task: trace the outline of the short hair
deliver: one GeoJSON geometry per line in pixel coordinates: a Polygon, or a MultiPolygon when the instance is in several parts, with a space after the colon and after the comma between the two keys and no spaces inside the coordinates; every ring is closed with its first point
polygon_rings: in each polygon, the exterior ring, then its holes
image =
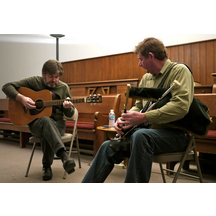
{"type": "Polygon", "coordinates": [[[59,73],[60,76],[63,75],[64,72],[62,64],[59,61],[51,59],[47,61],[46,61],[43,66],[42,68],[42,72],[45,74],[47,74],[47,73],[52,75],[58,73],[59,73]]]}
{"type": "Polygon", "coordinates": [[[166,48],[163,43],[163,42],[158,39],[157,39],[153,37],[148,37],[150,38],[147,38],[142,41],[135,47],[134,52],[134,53],[138,54],[139,51],[140,53],[140,54],[146,58],[148,58],[149,54],[149,52],[151,52],[153,53],[155,58],[159,60],[164,60],[168,58],[168,54],[167,53],[166,48]]]}

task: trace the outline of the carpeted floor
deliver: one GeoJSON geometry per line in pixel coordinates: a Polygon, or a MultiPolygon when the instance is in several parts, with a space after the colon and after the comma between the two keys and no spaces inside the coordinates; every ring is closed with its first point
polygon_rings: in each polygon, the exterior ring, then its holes
{"type": "MultiPolygon", "coordinates": [[[[42,167],[41,163],[42,157],[42,153],[40,147],[36,148],[30,169],[28,177],[24,177],[31,152],[32,147],[29,143],[26,148],[21,149],[17,142],[0,139],[0,158],[1,162],[0,171],[0,183],[80,183],[90,166],[91,161],[93,160],[93,156],[85,155],[81,154],[81,162],[82,168],[78,168],[78,162],[76,154],[72,154],[72,158],[74,158],[77,164],[76,171],[70,175],[68,175],[66,179],[63,179],[64,170],[63,169],[61,160],[55,160],[52,166],[53,176],[52,180],[46,182],[42,181],[42,167]]],[[[126,172],[126,169],[118,168],[114,168],[110,175],[108,177],[105,182],[108,183],[123,183],[126,172]]],[[[153,164],[152,168],[152,172],[151,176],[150,183],[162,183],[162,179],[159,168],[159,164],[153,164]]],[[[183,176],[180,176],[177,182],[180,183],[198,183],[198,180],[183,176]]],[[[216,182],[216,175],[203,175],[205,182],[216,182]]],[[[193,173],[197,170],[191,164],[189,173],[193,173]]],[[[172,182],[173,178],[173,175],[166,177],[167,182],[172,182]]]]}

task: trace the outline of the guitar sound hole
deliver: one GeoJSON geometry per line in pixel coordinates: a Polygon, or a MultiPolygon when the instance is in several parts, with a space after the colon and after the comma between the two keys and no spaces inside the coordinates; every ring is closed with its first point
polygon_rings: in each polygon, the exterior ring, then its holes
{"type": "Polygon", "coordinates": [[[35,102],[36,108],[37,109],[39,110],[43,108],[43,100],[38,100],[35,102]]]}

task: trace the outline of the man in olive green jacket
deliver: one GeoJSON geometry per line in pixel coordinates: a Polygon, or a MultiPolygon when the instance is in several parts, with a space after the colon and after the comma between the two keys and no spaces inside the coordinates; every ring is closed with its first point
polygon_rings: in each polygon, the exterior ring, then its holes
{"type": "Polygon", "coordinates": [[[115,124],[115,128],[120,136],[124,135],[124,131],[129,129],[136,125],[149,124],[148,128],[143,127],[133,133],[130,137],[130,149],[126,150],[123,149],[117,150],[110,146],[110,141],[106,141],[102,144],[95,157],[90,168],[86,174],[82,181],[83,183],[90,182],[104,182],[107,177],[113,169],[114,165],[119,163],[126,158],[130,158],[125,179],[125,183],[145,183],[149,182],[150,178],[153,158],[155,154],[182,151],[186,149],[190,139],[190,135],[186,130],[169,127],[169,123],[175,121],[182,119],[188,112],[193,99],[194,88],[192,75],[188,68],[182,64],[175,65],[175,63],[169,60],[164,44],[159,40],[155,38],[146,38],[137,45],[134,51],[137,55],[139,62],[139,66],[145,69],[146,72],[140,82],[139,87],[156,88],[165,77],[166,79],[162,87],[168,89],[173,83],[175,79],[182,85],[177,88],[173,88],[170,100],[163,106],[157,109],[141,112],[147,102],[145,99],[137,99],[134,107],[119,117],[115,124]]]}
{"type": "MultiPolygon", "coordinates": [[[[52,180],[52,171],[51,167],[55,154],[60,157],[63,163],[63,167],[67,172],[69,174],[75,171],[74,167],[76,166],[74,160],[68,157],[64,144],[61,139],[61,136],[65,134],[66,121],[63,116],[72,117],[74,113],[74,107],[72,102],[65,100],[62,105],[55,106],[55,110],[49,118],[45,116],[37,119],[30,123],[29,122],[29,127],[33,135],[40,138],[42,147],[43,155],[42,163],[43,165],[43,181],[52,180]]],[[[59,61],[53,60],[49,60],[44,63],[42,70],[42,76],[37,76],[31,77],[18,81],[12,82],[5,84],[2,88],[3,92],[9,97],[22,103],[26,109],[36,109],[35,102],[31,98],[21,94],[16,90],[20,87],[26,87],[30,89],[35,91],[39,91],[47,89],[51,92],[55,99],[62,99],[71,98],[71,93],[69,88],[67,84],[59,80],[59,77],[64,73],[62,65],[59,61]]]]}

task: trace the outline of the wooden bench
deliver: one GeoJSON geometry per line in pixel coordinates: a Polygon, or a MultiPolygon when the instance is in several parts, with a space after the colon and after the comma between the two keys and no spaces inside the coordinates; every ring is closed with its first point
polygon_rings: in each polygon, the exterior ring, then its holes
{"type": "MultiPolygon", "coordinates": [[[[194,97],[198,99],[204,103],[209,109],[209,114],[212,118],[213,122],[211,124],[208,132],[206,136],[202,137],[200,137],[196,136],[195,139],[197,152],[199,152],[199,160],[202,161],[202,154],[208,153],[212,154],[216,154],[216,93],[205,93],[203,94],[194,94],[194,97]]],[[[176,165],[176,162],[166,163],[166,168],[173,170],[175,165],[176,165]]],[[[188,168],[189,170],[189,162],[185,162],[183,168],[187,170],[188,168]]],[[[170,174],[169,171],[168,174],[170,174]]]]}
{"type": "MultiPolygon", "coordinates": [[[[68,83],[69,88],[70,86],[71,93],[73,97],[83,95],[87,95],[91,94],[91,95],[95,94],[108,95],[120,94],[121,95],[121,99],[119,108],[118,115],[121,115],[121,110],[123,110],[124,104],[126,99],[125,97],[125,93],[127,90],[127,84],[131,84],[131,86],[138,87],[139,81],[140,80],[136,78],[134,79],[129,79],[111,80],[107,80],[90,82],[72,83],[68,83]]],[[[135,99],[128,98],[128,109],[133,106],[134,102],[135,104],[135,99]]],[[[117,113],[118,112],[114,113],[117,114],[117,113]]]]}
{"type": "Polygon", "coordinates": [[[209,114],[212,118],[213,122],[211,123],[209,132],[208,132],[207,136],[200,138],[201,137],[196,137],[195,141],[196,141],[197,152],[205,153],[216,154],[216,93],[208,93],[204,94],[195,94],[194,96],[201,101],[206,104],[209,109],[209,114]]]}
{"type": "MultiPolygon", "coordinates": [[[[113,109],[116,115],[116,119],[118,116],[118,114],[121,96],[120,94],[117,94],[113,95],[102,95],[102,103],[92,104],[92,105],[88,103],[80,103],[74,104],[78,111],[78,122],[77,124],[78,138],[84,140],[89,140],[93,142],[93,147],[90,143],[91,147],[90,148],[91,152],[93,148],[93,154],[95,155],[96,153],[103,141],[103,137],[100,131],[97,131],[96,128],[103,125],[108,125],[109,120],[108,119],[110,109],[113,109]]],[[[71,132],[73,129],[73,123],[68,121],[66,123],[66,132],[71,132]]],[[[83,96],[77,96],[77,98],[78,98],[83,96]]],[[[80,147],[82,146],[80,143],[80,147]]]]}
{"type": "Polygon", "coordinates": [[[19,139],[21,149],[22,147],[23,149],[26,145],[30,136],[31,136],[31,133],[28,126],[16,126],[11,123],[8,114],[8,100],[10,100],[6,98],[4,99],[0,99],[0,109],[1,113],[0,122],[0,130],[3,132],[1,133],[5,138],[9,136],[18,137],[19,139]]]}

